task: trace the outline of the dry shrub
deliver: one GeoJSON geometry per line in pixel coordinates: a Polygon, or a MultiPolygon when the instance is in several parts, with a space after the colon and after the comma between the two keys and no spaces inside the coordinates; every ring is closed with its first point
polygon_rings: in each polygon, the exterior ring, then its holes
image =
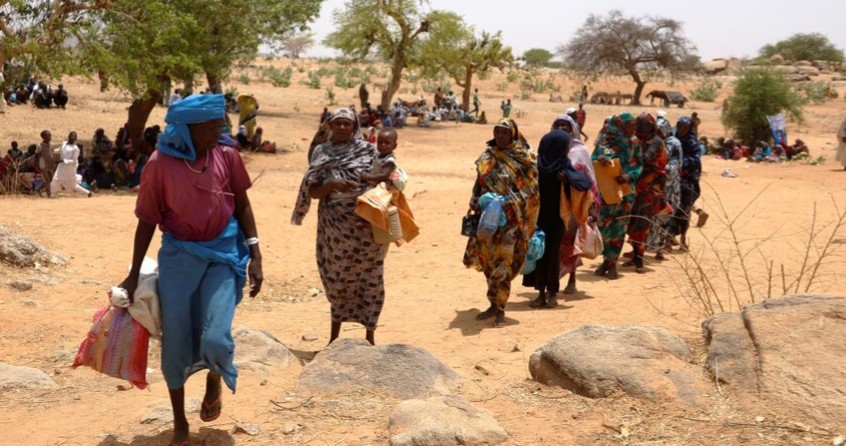
{"type": "Polygon", "coordinates": [[[790,244],[780,241],[778,235],[784,225],[763,236],[750,238],[740,236],[741,228],[761,221],[753,218],[744,218],[767,188],[766,187],[734,216],[730,215],[718,193],[714,192],[717,206],[711,218],[720,225],[720,230],[713,236],[699,230],[702,243],[675,259],[683,273],[673,276],[673,281],[694,313],[706,317],[725,312],[739,311],[749,305],[784,295],[820,292],[829,288],[834,282],[834,276],[826,272],[834,265],[842,265],[839,254],[846,235],[846,209],[841,209],[832,196],[831,203],[835,211],[833,221],[821,222],[816,201],[813,205],[810,225],[799,225],[802,243],[794,252],[788,250],[790,244]],[[779,250],[780,256],[778,261],[770,259],[764,252],[778,243],[783,243],[784,248],[779,250]],[[754,262],[756,256],[762,262],[754,262]]]}

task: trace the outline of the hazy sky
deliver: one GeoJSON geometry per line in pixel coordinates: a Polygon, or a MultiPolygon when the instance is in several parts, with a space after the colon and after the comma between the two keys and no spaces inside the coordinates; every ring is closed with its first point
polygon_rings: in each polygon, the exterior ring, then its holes
{"type": "MultiPolygon", "coordinates": [[[[433,9],[451,10],[463,16],[465,21],[480,30],[503,32],[505,42],[519,55],[529,48],[545,48],[554,52],[558,45],[566,42],[583,23],[589,14],[602,14],[613,9],[619,9],[629,16],[658,15],[683,21],[685,34],[696,46],[703,61],[718,57],[755,56],[762,45],[778,41],[796,33],[817,32],[826,35],[839,49],[846,49],[846,0],[801,0],[797,1],[775,0],[707,0],[703,1],[631,0],[589,0],[581,2],[556,0],[487,1],[477,0],[429,0],[433,9]]],[[[311,26],[319,42],[333,30],[332,12],[343,7],[345,0],[325,0],[320,18],[311,26]]],[[[335,56],[334,50],[317,45],[308,52],[308,56],[335,56]]]]}

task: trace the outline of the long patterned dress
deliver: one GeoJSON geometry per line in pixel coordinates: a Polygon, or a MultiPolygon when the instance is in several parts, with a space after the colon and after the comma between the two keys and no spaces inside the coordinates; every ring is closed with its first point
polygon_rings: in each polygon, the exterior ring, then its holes
{"type": "Polygon", "coordinates": [[[330,179],[336,178],[354,181],[358,185],[346,193],[334,192],[319,201],[316,254],[319,273],[331,308],[332,323],[355,322],[362,324],[369,331],[375,331],[385,298],[383,264],[387,245],[378,244],[373,239],[372,230],[369,224],[358,225],[365,221],[355,214],[356,198],[366,190],[367,184],[360,179],[361,173],[369,170],[378,153],[372,145],[360,139],[353,138],[345,144],[325,143],[315,148],[309,169],[304,178],[292,220],[293,224],[300,224],[309,207],[308,189],[330,179]]]}
{"type": "MultiPolygon", "coordinates": [[[[667,202],[674,210],[678,209],[680,201],[680,173],[683,159],[682,154],[681,142],[676,137],[671,135],[665,139],[664,143],[667,154],[666,177],[666,181],[664,189],[664,196],[667,202]]],[[[668,215],[655,218],[656,224],[651,230],[647,239],[647,246],[650,251],[658,251],[662,249],[668,236],[672,235],[674,220],[673,215],[668,215]]]]}
{"type": "MultiPolygon", "coordinates": [[[[620,160],[623,172],[629,176],[632,191],[636,190],[636,184],[641,172],[641,157],[639,147],[634,145],[630,136],[626,136],[623,132],[623,127],[629,122],[635,119],[630,113],[624,113],[610,119],[605,132],[597,144],[592,156],[593,161],[603,156],[609,159],[616,159],[620,160]]],[[[603,256],[606,262],[616,262],[620,255],[624,243],[627,218],[631,212],[635,196],[633,193],[624,197],[620,203],[610,204],[603,199],[599,220],[599,227],[604,245],[603,256]]]]}
{"type": "Polygon", "coordinates": [[[654,225],[654,218],[667,204],[663,191],[666,181],[667,152],[662,139],[655,134],[654,121],[652,120],[653,130],[651,137],[639,142],[642,155],[642,171],[637,183],[635,201],[627,231],[629,236],[629,241],[636,252],[643,257],[646,247],[646,241],[651,229],[654,225]]]}
{"type": "Polygon", "coordinates": [[[483,272],[486,278],[488,287],[487,296],[492,306],[503,312],[510,295],[511,282],[520,272],[524,263],[529,239],[534,232],[540,205],[538,186],[538,174],[534,156],[529,153],[521,143],[517,142],[505,149],[498,149],[492,140],[476,162],[478,178],[473,191],[472,201],[477,202],[480,196],[489,192],[508,198],[503,206],[507,220],[506,225],[498,230],[489,244],[472,236],[468,241],[463,261],[465,266],[483,272]]]}

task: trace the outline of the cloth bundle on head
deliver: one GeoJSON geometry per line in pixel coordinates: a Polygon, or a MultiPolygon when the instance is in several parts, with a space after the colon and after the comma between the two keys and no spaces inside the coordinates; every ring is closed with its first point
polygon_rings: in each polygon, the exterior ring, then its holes
{"type": "Polygon", "coordinates": [[[216,120],[223,120],[225,116],[225,101],[223,93],[212,95],[192,95],[170,106],[164,120],[168,124],[163,133],[158,136],[157,149],[164,154],[175,158],[196,161],[196,153],[188,125],[195,124],[216,120]]]}

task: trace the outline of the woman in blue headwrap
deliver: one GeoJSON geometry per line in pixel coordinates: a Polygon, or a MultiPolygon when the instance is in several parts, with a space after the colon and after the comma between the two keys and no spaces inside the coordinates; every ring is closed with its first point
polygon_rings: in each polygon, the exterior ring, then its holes
{"type": "Polygon", "coordinates": [[[616,264],[624,244],[626,224],[626,220],[630,213],[633,205],[637,181],[641,173],[642,168],[640,151],[638,146],[633,144],[632,136],[635,132],[635,117],[630,113],[626,112],[609,119],[605,129],[598,142],[591,158],[601,164],[608,165],[615,160],[620,163],[622,173],[614,180],[620,184],[628,183],[632,193],[627,194],[619,203],[613,203],[611,197],[603,197],[603,201],[599,219],[599,225],[603,243],[603,264],[594,272],[598,276],[606,276],[613,281],[619,277],[616,268],[616,264]]]}
{"type": "Polygon", "coordinates": [[[700,149],[699,142],[693,130],[693,121],[687,117],[681,117],[678,122],[676,128],[676,136],[681,143],[682,153],[682,165],[680,173],[680,199],[679,204],[674,213],[674,225],[672,235],[681,237],[681,249],[686,250],[688,246],[686,236],[690,223],[690,215],[696,201],[700,195],[701,157],[702,153],[700,149]]]}
{"type": "Polygon", "coordinates": [[[262,281],[261,255],[254,216],[247,193],[251,180],[236,149],[218,144],[224,120],[224,95],[193,95],[171,105],[165,118],[168,128],[158,137],[157,151],[152,154],[144,169],[135,212],[138,218],[131,270],[120,286],[128,291],[131,301],[138,282],[140,268],[157,225],[163,234],[158,260],[159,265],[158,290],[162,321],[162,370],[169,390],[174,416],[174,432],[171,445],[188,445],[189,426],[184,411],[184,384],[190,375],[202,369],[209,369],[200,417],[205,423],[217,419],[221,413],[222,380],[234,392],[236,388],[237,370],[233,363],[234,345],[231,328],[235,307],[243,296],[243,289],[249,274],[251,298],[260,292],[262,281]]]}

